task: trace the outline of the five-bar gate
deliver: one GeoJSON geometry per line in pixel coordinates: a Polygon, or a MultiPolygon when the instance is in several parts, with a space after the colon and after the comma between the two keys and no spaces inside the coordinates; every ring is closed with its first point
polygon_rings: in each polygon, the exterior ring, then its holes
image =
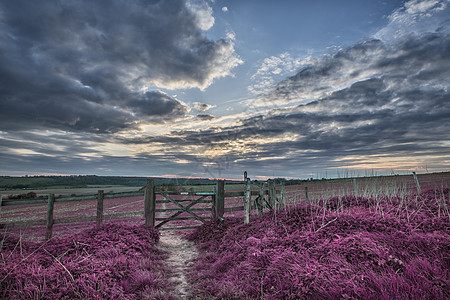
{"type": "Polygon", "coordinates": [[[153,179],[151,178],[147,180],[144,199],[145,221],[146,226],[153,226],[161,230],[178,229],[187,229],[200,227],[197,225],[185,224],[195,220],[204,223],[209,219],[213,218],[222,218],[224,213],[224,200],[225,196],[223,180],[218,180],[212,192],[180,192],[156,191],[153,179]],[[171,227],[163,226],[172,221],[183,224],[181,226],[171,227]],[[157,195],[161,195],[163,199],[157,199],[157,195]],[[156,207],[159,203],[163,208],[156,207]],[[171,214],[168,216],[165,214],[171,214]]]}

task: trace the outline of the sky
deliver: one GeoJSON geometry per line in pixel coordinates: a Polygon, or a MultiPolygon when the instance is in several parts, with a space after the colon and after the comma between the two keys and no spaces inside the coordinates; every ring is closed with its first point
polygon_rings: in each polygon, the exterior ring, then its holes
{"type": "Polygon", "coordinates": [[[255,180],[269,177],[306,178],[399,174],[450,171],[450,0],[319,0],[315,1],[213,0],[14,0],[0,0],[0,176],[43,175],[86,175],[197,177],[240,179],[245,170],[255,180]]]}

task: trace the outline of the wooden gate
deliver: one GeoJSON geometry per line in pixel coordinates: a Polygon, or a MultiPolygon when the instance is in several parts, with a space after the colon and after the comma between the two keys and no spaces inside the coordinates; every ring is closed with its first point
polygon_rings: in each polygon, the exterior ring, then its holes
{"type": "Polygon", "coordinates": [[[200,225],[183,224],[182,226],[166,227],[166,224],[173,221],[178,222],[189,223],[193,220],[199,221],[203,223],[212,218],[222,218],[224,213],[224,180],[217,181],[213,192],[180,192],[156,191],[153,179],[148,179],[145,191],[144,209],[145,211],[146,226],[153,226],[161,230],[172,230],[196,228],[200,225]],[[163,208],[157,207],[157,204],[163,204],[163,208]],[[157,195],[161,195],[163,199],[157,199],[157,195]],[[164,204],[169,204],[170,208],[166,208],[164,204]],[[162,214],[166,215],[171,214],[168,216],[159,216],[162,214]],[[202,207],[198,207],[199,204],[203,204],[202,207]],[[204,212],[210,212],[205,215],[204,212]],[[181,216],[183,214],[186,216],[181,216]]]}

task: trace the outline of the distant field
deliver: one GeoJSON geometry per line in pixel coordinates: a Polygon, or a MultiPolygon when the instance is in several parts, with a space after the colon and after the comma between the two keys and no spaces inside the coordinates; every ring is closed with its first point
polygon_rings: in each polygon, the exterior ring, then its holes
{"type": "MultiPolygon", "coordinates": [[[[92,195],[97,194],[98,190],[102,190],[106,193],[110,193],[131,192],[137,191],[144,186],[132,186],[110,185],[104,185],[106,186],[86,187],[81,188],[67,187],[59,187],[53,188],[53,187],[42,189],[27,189],[18,189],[0,190],[0,194],[5,198],[10,195],[14,195],[26,194],[32,192],[36,193],[38,197],[39,196],[45,196],[49,194],[53,194],[56,196],[69,196],[73,194],[80,195],[92,195]]],[[[191,187],[197,192],[212,192],[214,185],[196,185],[194,186],[177,186],[175,189],[183,191],[189,191],[191,187]]],[[[243,190],[245,184],[225,184],[225,190],[243,190]]],[[[252,185],[253,190],[258,187],[258,185],[252,185]]]]}
{"type": "Polygon", "coordinates": [[[143,186],[97,186],[99,187],[79,188],[70,188],[72,187],[64,188],[59,188],[37,189],[22,189],[4,190],[0,191],[0,194],[6,197],[10,195],[14,195],[25,194],[30,192],[34,192],[38,196],[51,194],[55,194],[55,196],[69,196],[73,194],[80,195],[91,195],[95,194],[100,190],[104,190],[105,193],[113,193],[138,191],[143,186]]]}

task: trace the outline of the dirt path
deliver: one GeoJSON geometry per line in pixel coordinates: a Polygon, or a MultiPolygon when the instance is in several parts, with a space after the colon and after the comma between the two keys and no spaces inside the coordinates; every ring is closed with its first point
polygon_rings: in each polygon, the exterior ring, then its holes
{"type": "Polygon", "coordinates": [[[187,240],[180,235],[169,231],[162,231],[158,245],[161,250],[168,252],[169,256],[167,263],[174,273],[172,280],[176,283],[176,287],[177,295],[173,295],[186,300],[189,290],[189,286],[187,279],[186,269],[191,264],[193,259],[197,257],[198,253],[196,248],[193,242],[187,240]]]}

